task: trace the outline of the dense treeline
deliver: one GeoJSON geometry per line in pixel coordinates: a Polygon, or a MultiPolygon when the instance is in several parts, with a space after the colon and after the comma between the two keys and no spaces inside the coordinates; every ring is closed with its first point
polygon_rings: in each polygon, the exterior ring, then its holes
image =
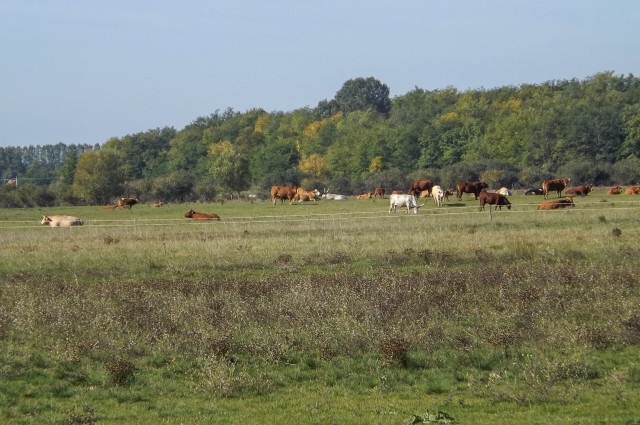
{"type": "Polygon", "coordinates": [[[0,148],[0,177],[6,182],[17,176],[20,185],[1,185],[0,206],[49,205],[59,203],[109,204],[116,196],[135,196],[142,200],[203,201],[245,193],[265,194],[271,185],[297,185],[353,195],[380,185],[389,189],[405,189],[413,178],[430,178],[450,188],[459,180],[484,180],[492,186],[537,187],[545,177],[569,177],[577,184],[634,184],[640,181],[640,80],[632,75],[624,76],[605,71],[582,81],[576,79],[498,88],[460,91],[452,87],[431,91],[418,88],[391,100],[388,86],[373,78],[358,78],[345,82],[333,99],[321,101],[315,108],[306,107],[289,112],[267,112],[259,108],[241,113],[231,109],[198,118],[181,130],[165,127],[109,140],[100,146],[59,144],[50,146],[0,148]]]}

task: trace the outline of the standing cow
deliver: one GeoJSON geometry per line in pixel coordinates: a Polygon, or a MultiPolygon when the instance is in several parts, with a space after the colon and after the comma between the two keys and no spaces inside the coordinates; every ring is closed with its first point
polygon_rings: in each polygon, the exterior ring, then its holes
{"type": "Polygon", "coordinates": [[[442,205],[443,200],[445,196],[445,191],[438,185],[436,185],[432,187],[431,197],[432,196],[436,205],[437,206],[441,207],[442,205]]]}
{"type": "Polygon", "coordinates": [[[403,194],[394,194],[390,195],[390,202],[389,213],[396,212],[396,207],[407,207],[407,214],[413,209],[416,215],[419,207],[424,206],[424,202],[422,205],[418,205],[415,195],[403,194]]]}
{"type": "Polygon", "coordinates": [[[465,193],[474,194],[474,199],[477,200],[479,195],[482,190],[488,188],[488,184],[484,182],[459,182],[456,187],[457,193],[457,198],[462,201],[462,194],[465,193]]]}
{"type": "Polygon", "coordinates": [[[281,186],[272,186],[271,191],[271,200],[274,206],[276,204],[276,200],[279,199],[281,200],[281,205],[285,199],[289,201],[290,205],[291,205],[295,196],[297,192],[297,187],[281,186]]]}
{"type": "Polygon", "coordinates": [[[507,197],[499,193],[490,193],[485,190],[482,190],[479,195],[480,201],[481,210],[484,210],[485,204],[490,204],[489,209],[491,205],[495,205],[496,208],[500,208],[505,205],[509,211],[511,208],[511,204],[507,197]]]}
{"type": "Polygon", "coordinates": [[[542,184],[542,188],[544,199],[547,199],[549,192],[556,191],[559,199],[562,192],[570,182],[570,177],[565,179],[552,179],[544,180],[542,184]]]}
{"type": "Polygon", "coordinates": [[[428,191],[428,195],[429,197],[434,183],[432,180],[421,180],[419,181],[413,181],[410,187],[407,192],[408,194],[417,196],[423,191],[428,191]]]}
{"type": "Polygon", "coordinates": [[[374,191],[374,198],[375,200],[378,196],[383,199],[385,198],[385,189],[380,187],[376,187],[374,191]]]}

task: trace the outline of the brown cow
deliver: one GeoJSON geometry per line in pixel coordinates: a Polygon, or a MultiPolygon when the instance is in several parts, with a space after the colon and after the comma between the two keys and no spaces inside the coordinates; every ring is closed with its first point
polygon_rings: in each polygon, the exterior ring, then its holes
{"type": "Polygon", "coordinates": [[[419,196],[421,191],[428,191],[428,196],[430,196],[432,187],[433,187],[434,183],[432,180],[421,180],[419,181],[413,181],[410,187],[407,192],[408,194],[412,195],[419,196]]]}
{"type": "Polygon", "coordinates": [[[192,220],[220,220],[219,216],[215,214],[205,213],[200,213],[195,211],[191,209],[185,215],[186,218],[192,218],[192,220]]]}
{"type": "Polygon", "coordinates": [[[477,200],[479,195],[482,190],[488,188],[488,184],[484,182],[459,182],[456,187],[457,193],[457,197],[460,201],[462,198],[462,193],[474,194],[475,200],[477,200]]]}
{"type": "Polygon", "coordinates": [[[282,204],[286,198],[291,205],[295,196],[297,191],[297,187],[281,186],[272,186],[271,191],[271,200],[274,206],[276,203],[276,199],[280,199],[282,204]]]}
{"type": "Polygon", "coordinates": [[[587,196],[592,190],[593,186],[594,185],[591,184],[587,185],[583,185],[570,188],[566,190],[566,195],[579,195],[582,197],[587,196]]]}
{"type": "Polygon", "coordinates": [[[392,194],[403,194],[403,192],[399,190],[396,190],[392,191],[392,194]]]}
{"type": "Polygon", "coordinates": [[[542,184],[542,188],[544,199],[548,199],[548,193],[551,191],[556,191],[559,199],[562,192],[570,182],[570,178],[566,179],[552,179],[544,180],[542,184]]]}
{"type": "Polygon", "coordinates": [[[125,207],[118,205],[108,205],[110,206],[106,206],[100,207],[103,209],[122,209],[125,207]]]}
{"type": "Polygon", "coordinates": [[[622,193],[622,187],[620,186],[616,187],[615,187],[608,190],[607,194],[610,195],[618,195],[622,193]]]}
{"type": "Polygon", "coordinates": [[[445,189],[444,193],[444,197],[448,202],[449,198],[447,197],[454,195],[454,194],[453,190],[449,189],[445,189]]]}
{"type": "Polygon", "coordinates": [[[574,207],[575,205],[572,197],[567,197],[563,199],[554,200],[550,201],[545,201],[536,208],[539,210],[547,210],[574,207]]]}
{"type": "Polygon", "coordinates": [[[135,205],[138,201],[137,199],[133,198],[126,198],[122,197],[118,199],[118,205],[121,207],[131,209],[133,205],[135,205]]]}
{"type": "Polygon", "coordinates": [[[372,193],[370,192],[366,192],[366,193],[359,195],[356,196],[356,199],[360,200],[363,199],[371,199],[372,195],[372,193]]]}
{"type": "Polygon", "coordinates": [[[160,202],[151,204],[151,207],[156,208],[161,207],[165,204],[161,201],[160,202]]]}
{"type": "Polygon", "coordinates": [[[640,187],[638,186],[631,186],[625,190],[625,195],[640,195],[640,187]]]}
{"type": "Polygon", "coordinates": [[[511,204],[507,197],[499,193],[490,193],[483,189],[480,193],[479,198],[480,196],[480,202],[481,210],[484,210],[485,204],[493,205],[497,208],[501,208],[502,206],[506,206],[509,211],[511,208],[511,204]]]}
{"type": "Polygon", "coordinates": [[[385,189],[383,188],[377,187],[376,189],[375,187],[373,198],[376,199],[379,195],[383,200],[385,197],[385,189]]]}
{"type": "Polygon", "coordinates": [[[321,194],[320,194],[319,190],[315,189],[311,191],[308,191],[303,188],[297,188],[295,196],[294,195],[293,201],[303,202],[304,201],[316,201],[316,199],[320,199],[321,194]]]}

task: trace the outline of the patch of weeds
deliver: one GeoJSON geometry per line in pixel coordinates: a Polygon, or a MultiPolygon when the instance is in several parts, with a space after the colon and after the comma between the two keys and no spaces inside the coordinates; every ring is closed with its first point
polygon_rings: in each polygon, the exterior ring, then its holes
{"type": "Polygon", "coordinates": [[[612,229],[612,235],[616,237],[620,237],[622,233],[621,229],[617,228],[612,229]]]}
{"type": "Polygon", "coordinates": [[[281,254],[276,258],[275,262],[277,265],[282,266],[288,265],[291,263],[292,259],[293,258],[291,254],[281,254]]]}
{"type": "Polygon", "coordinates": [[[409,342],[402,338],[392,337],[383,341],[380,347],[380,351],[385,362],[393,364],[394,363],[406,366],[407,364],[407,358],[408,350],[410,346],[409,342]]]}
{"type": "Polygon", "coordinates": [[[97,419],[95,415],[95,411],[89,407],[84,407],[83,412],[81,413],[77,413],[75,407],[74,407],[64,413],[69,414],[69,418],[64,420],[62,424],[68,425],[79,424],[88,425],[92,425],[97,423],[97,419]]]}
{"type": "Polygon", "coordinates": [[[118,386],[122,386],[126,385],[132,381],[135,373],[137,369],[134,364],[128,361],[122,360],[115,360],[105,365],[105,369],[110,375],[112,384],[118,386]]]}
{"type": "Polygon", "coordinates": [[[604,215],[600,215],[599,217],[598,215],[598,220],[603,223],[605,223],[607,221],[605,216],[604,215]]]}
{"type": "Polygon", "coordinates": [[[110,245],[110,244],[114,244],[120,242],[120,240],[111,236],[106,236],[103,240],[105,244],[110,245]]]}
{"type": "Polygon", "coordinates": [[[456,423],[455,418],[445,412],[438,410],[432,412],[429,410],[421,414],[414,415],[405,421],[405,424],[409,425],[418,424],[452,424],[456,423]]]}
{"type": "Polygon", "coordinates": [[[349,254],[343,251],[337,251],[327,259],[327,263],[330,264],[345,264],[349,262],[350,260],[349,254]]]}

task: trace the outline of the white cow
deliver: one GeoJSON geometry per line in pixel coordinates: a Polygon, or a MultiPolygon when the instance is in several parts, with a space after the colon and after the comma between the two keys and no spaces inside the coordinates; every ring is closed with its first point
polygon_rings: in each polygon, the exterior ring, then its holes
{"type": "Polygon", "coordinates": [[[408,214],[412,208],[417,215],[418,208],[424,205],[424,202],[422,205],[418,205],[415,195],[403,194],[391,194],[389,199],[390,199],[389,213],[394,212],[396,212],[396,207],[400,207],[407,206],[407,212],[408,214]]]}
{"type": "Polygon", "coordinates": [[[511,196],[511,192],[505,187],[501,187],[496,193],[498,193],[505,196],[511,196]]]}
{"type": "Polygon", "coordinates": [[[442,206],[442,202],[445,195],[445,191],[438,185],[432,187],[431,195],[434,199],[436,206],[442,206]]]}
{"type": "Polygon", "coordinates": [[[51,227],[66,227],[83,225],[83,222],[79,218],[72,216],[64,215],[60,215],[44,216],[44,214],[42,219],[41,224],[45,225],[49,225],[51,227]]]}

